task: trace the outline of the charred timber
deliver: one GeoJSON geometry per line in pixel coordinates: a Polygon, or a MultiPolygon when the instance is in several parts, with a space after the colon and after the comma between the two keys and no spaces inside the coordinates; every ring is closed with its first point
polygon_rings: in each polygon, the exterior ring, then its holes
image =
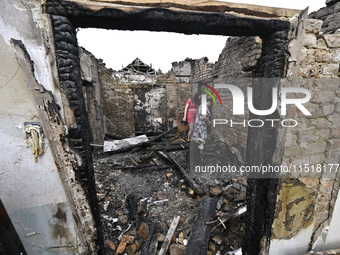
{"type": "Polygon", "coordinates": [[[190,177],[186,171],[180,166],[178,162],[173,159],[163,151],[157,151],[157,153],[159,156],[165,160],[166,160],[175,166],[178,171],[179,169],[179,171],[184,178],[185,180],[188,184],[195,192],[197,194],[201,196],[204,192],[203,192],[198,184],[192,179],[190,177]]]}
{"type": "Polygon", "coordinates": [[[275,16],[263,18],[256,17],[252,18],[223,12],[212,12],[192,10],[174,10],[169,8],[175,6],[153,7],[145,7],[131,6],[123,10],[118,7],[106,8],[95,10],[90,9],[73,2],[51,0],[46,2],[46,11],[50,14],[67,16],[71,19],[74,26],[85,28],[90,27],[110,29],[135,30],[162,31],[175,32],[189,34],[203,34],[220,35],[239,36],[243,35],[247,36],[268,35],[281,30],[289,30],[291,22],[282,20],[275,16]]]}
{"type": "Polygon", "coordinates": [[[155,170],[153,171],[169,169],[171,167],[168,165],[163,165],[159,166],[151,165],[140,165],[138,166],[134,166],[118,167],[113,169],[116,170],[139,170],[143,169],[148,170],[155,170]]]}
{"type": "Polygon", "coordinates": [[[206,255],[208,250],[210,235],[213,226],[205,223],[212,220],[215,216],[215,211],[218,199],[214,197],[208,197],[204,196],[206,197],[202,197],[199,208],[198,209],[197,216],[192,228],[191,233],[189,237],[187,246],[185,250],[184,255],[189,255],[193,254],[198,255],[206,255]]]}

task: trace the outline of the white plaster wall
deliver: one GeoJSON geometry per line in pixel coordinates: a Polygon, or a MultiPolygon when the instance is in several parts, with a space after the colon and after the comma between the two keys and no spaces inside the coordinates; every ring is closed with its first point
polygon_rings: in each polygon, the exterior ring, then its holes
{"type": "Polygon", "coordinates": [[[338,197],[337,201],[336,201],[333,213],[332,218],[326,240],[326,249],[339,249],[340,247],[340,234],[339,236],[340,230],[340,191],[339,189],[338,197]]]}
{"type": "Polygon", "coordinates": [[[274,239],[270,241],[270,244],[269,255],[303,255],[307,253],[309,242],[313,233],[313,225],[314,227],[313,223],[309,228],[301,230],[299,232],[297,235],[290,239],[274,239]]]}
{"type": "Polygon", "coordinates": [[[53,73],[57,71],[55,64],[53,49],[53,43],[52,26],[50,23],[48,15],[44,14],[43,13],[41,0],[31,0],[27,1],[17,0],[0,0],[0,33],[3,37],[7,45],[10,45],[10,41],[12,38],[23,42],[34,63],[35,71],[35,77],[39,83],[43,85],[45,89],[53,92],[57,102],[61,101],[59,92],[54,88],[53,73]]]}
{"type": "Polygon", "coordinates": [[[48,33],[50,29],[46,17],[41,16],[41,1],[0,0],[0,137],[0,197],[11,219],[28,254],[72,254],[77,253],[77,246],[79,242],[70,207],[51,153],[47,139],[44,139],[44,154],[38,158],[38,163],[35,163],[34,156],[31,149],[25,141],[24,122],[29,121],[39,121],[36,105],[26,83],[23,72],[15,56],[14,50],[10,43],[11,38],[21,40],[24,44],[34,62],[36,79],[48,90],[53,91],[52,72],[49,62],[48,33]],[[58,209],[67,218],[66,223],[61,226],[57,216],[58,209]],[[59,226],[66,231],[67,237],[59,235],[54,229],[59,226]]]}
{"type": "Polygon", "coordinates": [[[48,146],[47,140],[45,139],[43,155],[38,158],[38,163],[35,163],[32,151],[25,139],[24,122],[29,121],[39,121],[36,106],[34,102],[25,80],[24,75],[14,54],[13,48],[7,45],[0,34],[0,57],[3,61],[0,62],[0,142],[1,146],[0,163],[1,167],[0,172],[0,195],[8,211],[31,206],[49,203],[54,203],[67,201],[54,161],[48,146]]]}

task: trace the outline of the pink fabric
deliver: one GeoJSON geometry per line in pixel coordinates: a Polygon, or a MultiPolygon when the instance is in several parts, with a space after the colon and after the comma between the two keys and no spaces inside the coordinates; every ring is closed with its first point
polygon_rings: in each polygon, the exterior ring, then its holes
{"type": "Polygon", "coordinates": [[[187,99],[189,100],[185,103],[189,105],[188,110],[187,117],[188,123],[194,122],[195,120],[196,115],[197,113],[197,109],[195,105],[192,101],[191,99],[187,99]]]}

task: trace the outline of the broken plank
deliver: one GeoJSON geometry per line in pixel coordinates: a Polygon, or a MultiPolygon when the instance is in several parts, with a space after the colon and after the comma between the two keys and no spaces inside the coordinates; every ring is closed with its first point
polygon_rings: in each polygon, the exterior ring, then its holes
{"type": "Polygon", "coordinates": [[[123,253],[127,245],[128,244],[132,244],[134,240],[134,236],[124,235],[123,236],[123,237],[118,247],[117,246],[116,255],[123,253]]]}
{"type": "Polygon", "coordinates": [[[151,255],[157,255],[158,242],[157,238],[158,240],[158,234],[154,234],[151,241],[148,251],[148,253],[146,254],[151,255]]]}
{"type": "MultiPolygon", "coordinates": [[[[159,252],[158,255],[165,255],[170,245],[171,241],[172,238],[179,223],[180,217],[181,216],[175,216],[166,235],[165,239],[159,252]]],[[[192,254],[194,254],[193,252],[192,254]]]]}
{"type": "Polygon", "coordinates": [[[147,238],[141,250],[141,251],[140,255],[149,255],[149,249],[151,242],[153,238],[153,236],[157,229],[158,224],[157,222],[153,222],[151,226],[151,228],[147,238]]]}
{"type": "Polygon", "coordinates": [[[202,196],[203,192],[198,184],[192,179],[190,177],[188,174],[177,162],[164,152],[162,151],[157,151],[157,154],[162,158],[173,164],[180,172],[182,176],[183,176],[185,180],[192,189],[193,191],[194,189],[195,193],[201,196],[202,196]]]}
{"type": "Polygon", "coordinates": [[[178,145],[163,147],[156,148],[152,148],[149,150],[156,151],[171,151],[182,150],[189,149],[189,145],[188,144],[186,145],[178,145]]]}
{"type": "Polygon", "coordinates": [[[156,141],[168,134],[178,128],[176,126],[171,129],[164,132],[157,136],[156,136],[148,141],[147,141],[132,145],[119,149],[118,150],[105,152],[106,155],[108,155],[120,153],[125,152],[131,150],[135,148],[139,148],[145,146],[150,145],[151,143],[156,141]]]}
{"type": "Polygon", "coordinates": [[[164,145],[168,146],[181,145],[186,145],[190,143],[189,141],[185,141],[182,139],[179,140],[181,140],[179,143],[178,140],[174,141],[175,142],[169,141],[164,141],[154,142],[150,142],[150,144],[155,145],[164,145]],[[183,143],[182,140],[184,141],[183,143]]]}
{"type": "Polygon", "coordinates": [[[160,167],[160,162],[156,159],[158,158],[154,158],[152,159],[158,167],[159,165],[160,167]]]}
{"type": "Polygon", "coordinates": [[[185,250],[184,255],[189,255],[193,254],[198,255],[206,255],[209,246],[209,242],[212,226],[205,223],[211,221],[215,218],[215,211],[218,199],[214,197],[202,197],[195,221],[192,227],[191,233],[188,240],[188,243],[185,250]]]}
{"type": "Polygon", "coordinates": [[[158,166],[151,164],[146,164],[146,165],[130,166],[122,166],[116,167],[112,170],[135,170],[142,169],[151,168],[155,170],[159,169],[157,168],[162,168],[162,169],[166,167],[169,168],[169,166],[168,165],[164,165],[158,166]]]}
{"type": "Polygon", "coordinates": [[[138,166],[139,165],[136,160],[134,160],[131,156],[130,160],[135,164],[133,165],[138,166]]]}

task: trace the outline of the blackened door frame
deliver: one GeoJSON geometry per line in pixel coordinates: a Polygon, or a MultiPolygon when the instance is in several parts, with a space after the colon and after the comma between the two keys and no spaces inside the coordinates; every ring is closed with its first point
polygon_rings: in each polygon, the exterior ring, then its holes
{"type": "MultiPolygon", "coordinates": [[[[55,50],[60,86],[62,92],[68,100],[70,106],[74,111],[74,115],[77,125],[69,130],[68,139],[71,147],[81,159],[75,176],[84,189],[97,225],[100,226],[99,210],[96,195],[90,143],[90,128],[87,116],[85,103],[82,91],[82,82],[80,72],[80,63],[75,29],[88,27],[109,29],[163,31],[190,34],[203,34],[233,36],[260,36],[263,42],[262,53],[254,75],[258,77],[286,77],[287,53],[290,32],[295,29],[293,24],[288,21],[288,17],[282,17],[278,15],[251,9],[220,6],[194,6],[190,8],[184,5],[165,3],[115,4],[106,3],[96,6],[96,2],[91,1],[79,3],[73,1],[47,0],[46,5],[46,12],[51,15],[51,20],[54,28],[55,50]]],[[[246,233],[243,248],[243,255],[255,255],[259,254],[268,248],[275,208],[278,179],[253,179],[248,181],[247,196],[246,233]]],[[[263,163],[273,163],[277,133],[275,127],[264,130],[248,129],[247,154],[247,164],[252,165],[263,163]],[[256,149],[259,146],[271,148],[264,153],[256,149]]],[[[254,103],[266,110],[266,102],[257,101],[254,97],[254,103]]],[[[266,90],[271,91],[272,85],[261,87],[261,94],[266,90]]],[[[99,230],[97,243],[102,245],[102,238],[99,230]]]]}

